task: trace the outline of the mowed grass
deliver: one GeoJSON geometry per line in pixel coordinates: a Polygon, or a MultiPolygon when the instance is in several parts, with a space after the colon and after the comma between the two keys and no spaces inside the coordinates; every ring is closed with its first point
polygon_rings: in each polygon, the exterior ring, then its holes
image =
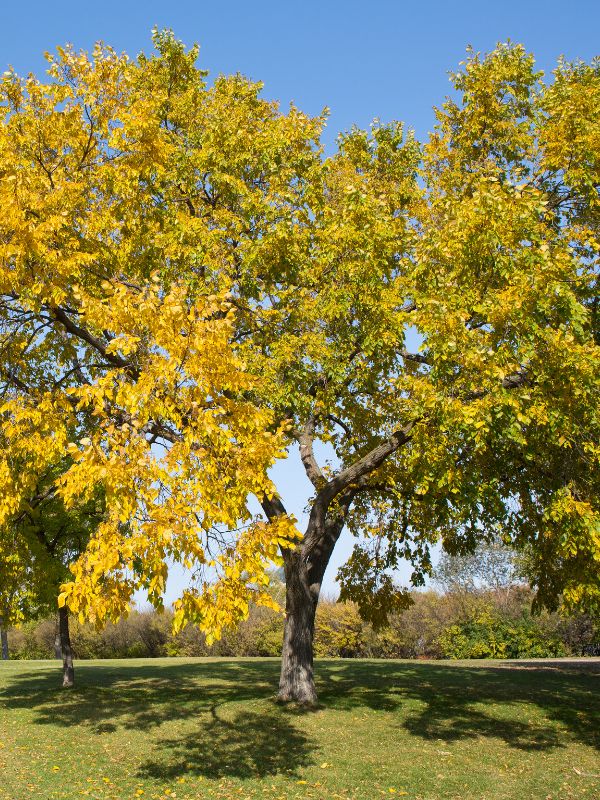
{"type": "Polygon", "coordinates": [[[77,687],[71,691],[59,690],[60,666],[55,662],[8,662],[0,665],[0,799],[75,798],[166,800],[173,798],[337,798],[356,800],[398,796],[417,799],[535,800],[600,797],[600,674],[598,661],[558,668],[535,665],[508,669],[495,662],[321,661],[316,664],[321,707],[310,712],[280,706],[273,701],[279,666],[276,660],[144,659],[139,660],[79,662],[76,668],[77,687]]]}

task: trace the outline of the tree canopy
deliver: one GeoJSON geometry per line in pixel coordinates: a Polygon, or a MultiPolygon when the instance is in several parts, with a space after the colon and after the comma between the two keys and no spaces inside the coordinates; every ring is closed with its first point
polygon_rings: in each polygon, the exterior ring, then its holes
{"type": "Polygon", "coordinates": [[[365,537],[340,575],[344,592],[375,619],[405,599],[386,572],[408,557],[417,584],[430,569],[430,545],[440,541],[450,553],[472,550],[480,539],[498,534],[531,557],[533,581],[542,602],[598,607],[600,601],[598,284],[600,155],[600,64],[561,63],[548,83],[522,46],[500,45],[485,58],[471,52],[454,81],[455,94],[437,111],[437,129],[423,145],[399,123],[375,123],[369,132],[353,129],[339,137],[336,153],[326,158],[318,139],[326,117],[310,118],[292,106],[286,113],[260,96],[261,86],[238,75],[208,83],[196,60],[168,31],[154,33],[155,54],[131,59],[99,44],[91,56],[67,48],[51,59],[48,81],[5,74],[0,88],[4,115],[0,130],[0,332],[3,435],[9,444],[0,456],[0,524],[6,528],[30,496],[38,476],[68,453],[71,463],[54,484],[66,507],[76,507],[101,486],[108,510],[60,596],[72,609],[98,619],[121,614],[139,587],[160,607],[170,557],[204,574],[177,602],[177,621],[197,620],[211,635],[247,613],[248,601],[272,602],[264,588],[271,562],[285,560],[291,618],[300,602],[316,602],[325,568],[344,524],[365,537]],[[302,539],[267,471],[295,442],[314,491],[307,530],[302,539]],[[326,442],[335,452],[335,468],[318,464],[313,442],[326,442]],[[254,494],[267,519],[251,518],[247,502],[254,494]]]}

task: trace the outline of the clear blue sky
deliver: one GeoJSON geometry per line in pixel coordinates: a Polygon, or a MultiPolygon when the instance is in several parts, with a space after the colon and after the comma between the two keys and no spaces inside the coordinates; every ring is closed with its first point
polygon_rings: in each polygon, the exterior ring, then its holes
{"type": "MultiPolygon", "coordinates": [[[[559,55],[587,60],[600,53],[600,0],[573,0],[566,2],[527,0],[405,2],[401,0],[325,0],[296,3],[254,0],[219,2],[200,0],[135,0],[105,0],[99,3],[30,0],[21,3],[3,0],[0,33],[0,73],[10,64],[20,73],[44,70],[43,52],[67,41],[87,50],[99,39],[132,55],[151,48],[150,33],[154,26],[172,28],[182,41],[201,44],[200,65],[213,74],[239,72],[265,83],[264,94],[286,105],[292,100],[307,113],[318,114],[325,105],[332,110],[324,141],[331,147],[337,133],[355,123],[364,128],[376,117],[383,120],[402,119],[423,138],[433,126],[432,106],[440,104],[449,91],[448,72],[457,68],[468,44],[481,51],[491,50],[497,41],[521,42],[536,56],[539,68],[551,71],[559,55]]],[[[275,477],[290,510],[300,516],[308,495],[308,482],[292,458],[275,470],[275,477]]],[[[346,538],[339,543],[339,550],[326,576],[325,591],[334,593],[337,566],[350,552],[351,542],[346,538]]],[[[169,585],[170,600],[182,581],[177,576],[169,585]]]]}
{"type": "Polygon", "coordinates": [[[255,0],[218,2],[202,0],[106,0],[97,3],[68,0],[14,2],[3,0],[0,31],[0,72],[10,63],[20,72],[43,69],[42,53],[67,42],[89,49],[98,38],[131,55],[150,47],[150,31],[154,25],[173,28],[177,36],[187,43],[201,43],[201,64],[213,73],[241,72],[265,83],[265,94],[286,104],[292,100],[308,113],[318,113],[326,104],[332,111],[327,137],[332,142],[337,132],[355,123],[365,127],[374,118],[403,119],[423,135],[432,127],[431,105],[440,103],[448,90],[448,71],[455,69],[469,43],[479,50],[490,50],[497,41],[516,40],[535,53],[542,68],[551,68],[559,54],[588,60],[599,51],[600,3],[596,0],[545,0],[503,0],[491,2],[469,0],[406,2],[402,0],[328,0],[295,2],[255,0]]]}

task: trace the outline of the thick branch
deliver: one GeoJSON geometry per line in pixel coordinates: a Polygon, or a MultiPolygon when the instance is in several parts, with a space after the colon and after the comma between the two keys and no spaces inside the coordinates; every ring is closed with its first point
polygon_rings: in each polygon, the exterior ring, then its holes
{"type": "Polygon", "coordinates": [[[265,495],[259,500],[265,514],[270,523],[279,517],[287,514],[286,510],[281,501],[276,495],[270,498],[265,495]]]}
{"type": "Polygon", "coordinates": [[[334,497],[364,476],[371,473],[381,465],[387,457],[396,451],[411,439],[411,431],[416,423],[416,419],[394,433],[384,442],[372,450],[356,462],[333,477],[318,495],[317,502],[321,497],[328,505],[334,497]]]}
{"type": "Polygon", "coordinates": [[[322,550],[325,544],[323,536],[327,537],[327,525],[334,524],[335,529],[339,524],[339,529],[334,539],[334,544],[342,528],[350,505],[358,488],[363,478],[373,472],[391,455],[411,439],[411,431],[418,420],[414,420],[394,433],[384,442],[376,447],[360,459],[333,477],[316,496],[311,512],[303,548],[304,552],[310,554],[314,550],[322,550]],[[338,511],[333,520],[327,520],[327,513],[332,502],[339,495],[338,511]]]}
{"type": "Polygon", "coordinates": [[[326,479],[314,456],[313,445],[313,439],[315,427],[315,420],[313,416],[310,416],[299,436],[300,454],[306,473],[313,486],[318,489],[326,479]]]}

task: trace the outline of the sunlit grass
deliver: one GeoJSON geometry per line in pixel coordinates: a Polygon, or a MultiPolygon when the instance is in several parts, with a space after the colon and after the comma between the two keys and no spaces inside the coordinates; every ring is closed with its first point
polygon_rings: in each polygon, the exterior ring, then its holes
{"type": "Polygon", "coordinates": [[[8,800],[35,798],[207,798],[372,798],[399,796],[429,800],[444,798],[558,800],[600,797],[600,671],[552,668],[503,669],[489,662],[433,662],[323,661],[317,664],[321,709],[309,712],[283,707],[272,701],[279,668],[276,660],[147,659],[143,660],[79,662],[76,690],[59,690],[60,667],[54,662],[11,662],[0,665],[0,798],[8,800]]]}

